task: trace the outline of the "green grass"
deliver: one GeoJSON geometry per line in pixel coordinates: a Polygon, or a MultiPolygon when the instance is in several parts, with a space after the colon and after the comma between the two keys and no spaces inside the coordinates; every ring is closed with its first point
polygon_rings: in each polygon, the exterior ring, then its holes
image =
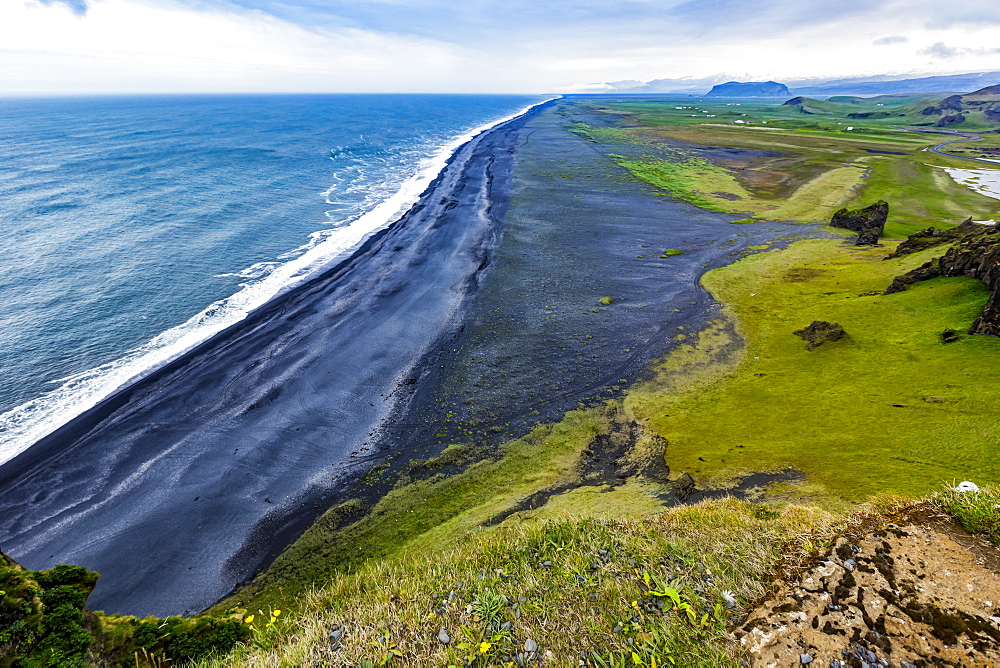
{"type": "Polygon", "coordinates": [[[968,491],[962,492],[950,487],[936,496],[935,501],[948,513],[953,516],[969,531],[983,533],[988,540],[1000,546],[1000,487],[993,485],[980,487],[979,491],[968,491]]]}
{"type": "Polygon", "coordinates": [[[577,468],[584,451],[595,435],[606,432],[610,425],[600,409],[570,411],[559,424],[540,426],[523,438],[510,442],[502,448],[498,458],[475,462],[459,473],[449,476],[435,474],[391,491],[358,520],[340,529],[344,514],[339,508],[332,509],[312,526],[262,574],[234,596],[219,603],[212,610],[219,613],[232,609],[294,608],[299,597],[311,587],[328,580],[370,559],[415,552],[431,553],[445,548],[459,538],[533,493],[549,487],[579,482],[577,468]]]}
{"type": "Polygon", "coordinates": [[[700,159],[691,159],[681,162],[651,159],[618,160],[619,165],[629,170],[632,175],[639,179],[664,190],[667,194],[704,209],[721,212],[728,210],[717,193],[731,194],[741,198],[749,195],[726,170],[716,167],[706,160],[700,159]]]}
{"type": "Polygon", "coordinates": [[[356,665],[443,666],[513,665],[517,653],[538,644],[528,663],[544,658],[545,666],[577,666],[582,655],[598,666],[739,666],[739,650],[727,634],[726,594],[741,607],[762,596],[777,565],[814,554],[830,535],[835,515],[792,505],[778,510],[728,499],[670,511],[641,521],[601,519],[511,520],[490,532],[474,532],[440,553],[412,555],[402,559],[374,561],[303,596],[301,616],[280,618],[266,636],[219,662],[203,662],[202,666],[356,665]],[[331,648],[330,631],[338,633],[336,649],[331,648]],[[449,642],[439,640],[443,629],[449,642]]]}
{"type": "MultiPolygon", "coordinates": [[[[838,207],[858,208],[884,198],[891,206],[885,237],[900,238],[931,225],[948,228],[971,216],[981,220],[997,215],[1000,203],[953,181],[941,167],[970,166],[966,161],[930,153],[923,150],[944,140],[942,135],[907,133],[896,128],[902,119],[848,119],[845,113],[877,109],[854,104],[822,103],[823,115],[804,115],[795,108],[749,102],[737,107],[716,103],[637,102],[615,103],[581,101],[575,104],[610,113],[627,122],[628,128],[599,128],[577,123],[574,130],[593,141],[612,145],[623,142],[642,145],[654,156],[658,150],[670,154],[669,158],[614,159],[635,177],[695,206],[765,220],[827,222],[838,207]],[[674,139],[709,146],[726,146],[780,152],[776,157],[731,156],[710,161],[694,156],[674,139]],[[691,118],[691,111],[673,107],[693,105],[710,113],[691,118]],[[753,120],[754,126],[733,125],[733,120],[753,120]]],[[[997,143],[989,137],[980,145],[987,148],[997,143]]],[[[889,107],[902,101],[888,98],[883,103],[889,107]]]]}
{"type": "Polygon", "coordinates": [[[749,257],[705,276],[704,285],[730,308],[749,344],[735,370],[708,372],[696,391],[665,393],[655,380],[634,389],[625,401],[630,412],[669,442],[665,458],[673,473],[689,472],[700,483],[722,484],[744,473],[792,467],[807,474],[805,483],[783,491],[790,498],[810,497],[823,504],[855,503],[883,490],[919,494],[931,491],[943,480],[973,476],[986,482],[1000,482],[1000,461],[992,455],[1000,432],[992,408],[1000,398],[1000,387],[994,381],[1000,371],[1000,338],[970,335],[953,344],[941,344],[940,334],[946,327],[964,332],[981,310],[988,292],[980,282],[962,278],[930,280],[895,296],[863,295],[886,287],[893,276],[923,262],[938,249],[895,261],[881,261],[886,249],[859,250],[829,239],[800,242],[786,249],[749,257]],[[815,320],[839,322],[848,334],[843,340],[810,351],[791,333],[815,320]]]}
{"type": "Polygon", "coordinates": [[[959,223],[971,216],[978,220],[990,218],[1000,210],[1000,201],[986,197],[955,181],[936,165],[943,164],[934,154],[924,154],[922,159],[907,160],[873,156],[868,159],[869,175],[857,197],[847,202],[848,209],[884,199],[890,203],[890,216],[884,233],[888,237],[904,237],[930,225],[949,227],[959,223]]]}

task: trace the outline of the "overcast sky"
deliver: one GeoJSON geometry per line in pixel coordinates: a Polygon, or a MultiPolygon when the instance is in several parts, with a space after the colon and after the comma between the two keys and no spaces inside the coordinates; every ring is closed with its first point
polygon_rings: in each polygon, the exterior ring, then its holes
{"type": "Polygon", "coordinates": [[[1000,70],[1000,3],[996,0],[575,0],[0,0],[0,93],[291,92],[478,92],[545,93],[581,90],[581,84],[629,79],[721,77],[742,80],[825,78],[876,74],[935,73],[1000,70]]]}

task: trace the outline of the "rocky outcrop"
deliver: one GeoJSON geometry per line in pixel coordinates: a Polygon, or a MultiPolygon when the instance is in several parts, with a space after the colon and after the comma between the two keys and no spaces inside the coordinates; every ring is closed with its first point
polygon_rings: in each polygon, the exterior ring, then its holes
{"type": "Polygon", "coordinates": [[[952,95],[941,100],[924,107],[920,112],[923,116],[941,116],[936,124],[939,128],[962,124],[968,121],[976,121],[995,122],[1000,119],[1000,86],[995,85],[980,89],[974,92],[962,95],[952,95]]]}
{"type": "Polygon", "coordinates": [[[966,118],[963,114],[959,113],[957,114],[952,114],[942,117],[937,124],[938,127],[945,127],[965,122],[966,118]]]}
{"type": "Polygon", "coordinates": [[[843,208],[834,213],[830,225],[834,227],[851,230],[859,233],[855,245],[875,245],[881,237],[888,216],[889,206],[887,202],[881,200],[868,207],[851,211],[843,208]]]}
{"type": "Polygon", "coordinates": [[[838,324],[824,321],[814,321],[808,326],[802,329],[794,331],[793,334],[800,337],[808,342],[806,349],[811,351],[825,342],[833,342],[838,340],[844,336],[845,332],[842,326],[838,324]]]}
{"type": "Polygon", "coordinates": [[[916,269],[895,278],[884,294],[891,294],[903,291],[912,283],[939,277],[966,277],[979,279],[990,289],[991,294],[981,315],[970,328],[969,334],[984,334],[1000,336],[1000,231],[995,227],[987,227],[983,233],[966,236],[959,241],[942,256],[931,260],[916,269]]]}
{"type": "Polygon", "coordinates": [[[747,655],[745,666],[786,666],[809,665],[821,667],[890,666],[973,666],[1000,665],[1000,631],[994,617],[1000,591],[997,548],[968,533],[951,520],[911,516],[865,535],[841,537],[814,567],[780,588],[776,595],[751,613],[735,633],[747,655]]]}
{"type": "Polygon", "coordinates": [[[982,234],[989,230],[989,226],[974,223],[971,217],[957,226],[947,230],[930,227],[912,234],[898,246],[892,254],[886,256],[886,260],[921,251],[936,246],[953,242],[968,236],[982,234]]]}

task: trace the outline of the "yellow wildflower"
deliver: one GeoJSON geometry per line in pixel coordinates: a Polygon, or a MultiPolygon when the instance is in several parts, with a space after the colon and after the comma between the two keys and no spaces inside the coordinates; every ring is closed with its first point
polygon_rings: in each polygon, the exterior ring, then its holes
{"type": "Polygon", "coordinates": [[[488,642],[481,642],[479,650],[483,654],[487,653],[492,646],[492,644],[488,642]]]}

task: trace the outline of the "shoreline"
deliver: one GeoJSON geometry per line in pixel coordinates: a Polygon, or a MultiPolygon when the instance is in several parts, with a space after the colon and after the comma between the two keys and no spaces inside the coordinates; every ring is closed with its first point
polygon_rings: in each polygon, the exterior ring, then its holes
{"type": "Polygon", "coordinates": [[[372,236],[396,223],[429,192],[460,149],[480,135],[521,117],[538,107],[550,103],[551,99],[527,107],[511,115],[471,129],[457,137],[426,158],[416,172],[403,182],[395,193],[341,229],[347,234],[328,237],[296,257],[283,263],[262,280],[251,283],[210,305],[184,322],[160,332],[143,344],[100,366],[79,372],[59,381],[59,387],[3,412],[4,431],[0,433],[0,468],[53,433],[128,388],[189,354],[293,290],[350,260],[372,236]]]}
{"type": "Polygon", "coordinates": [[[97,607],[138,614],[189,612],[207,607],[243,578],[231,573],[225,580],[220,570],[243,547],[266,553],[266,545],[246,546],[243,533],[266,519],[292,516],[320,489],[335,494],[340,476],[365,467],[367,456],[351,449],[384,418],[390,402],[380,391],[407,370],[463,296],[459,287],[479,264],[465,249],[481,244],[491,223],[480,202],[495,146],[517,132],[525,114],[487,130],[459,147],[419,199],[399,220],[372,235],[347,258],[254,311],[252,315],[105,400],[0,467],[0,506],[13,518],[0,541],[6,551],[31,569],[69,561],[105,572],[92,600],[97,607]],[[157,553],[155,563],[134,564],[121,550],[157,553]],[[410,310],[411,322],[392,318],[396,304],[410,310]],[[334,368],[353,376],[339,386],[329,378],[334,368]],[[225,541],[212,539],[211,525],[226,533],[225,541]],[[303,373],[287,383],[289,365],[303,373]],[[326,350],[338,350],[339,361],[330,360],[326,350]],[[326,402],[316,389],[330,387],[326,402]],[[435,283],[441,288],[434,296],[425,295],[435,283]],[[384,315],[367,311],[378,302],[384,315]],[[180,563],[193,551],[195,564],[180,563]],[[407,291],[427,298],[414,303],[407,291]],[[334,416],[320,407],[333,402],[334,416]],[[363,335],[379,339],[366,346],[363,335]],[[280,480],[282,472],[299,483],[280,480]],[[406,340],[393,341],[404,329],[406,340]]]}

